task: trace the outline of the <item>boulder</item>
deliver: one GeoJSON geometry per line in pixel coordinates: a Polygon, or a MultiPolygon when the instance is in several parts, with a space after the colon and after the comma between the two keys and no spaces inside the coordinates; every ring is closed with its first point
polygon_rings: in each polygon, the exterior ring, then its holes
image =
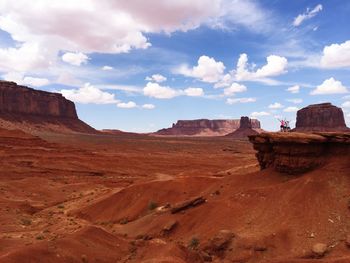
{"type": "Polygon", "coordinates": [[[322,132],[329,131],[349,131],[350,129],[346,127],[344,116],[342,109],[333,105],[330,103],[324,103],[318,104],[310,105],[298,111],[297,114],[296,126],[295,131],[303,132],[324,131],[322,132]]]}
{"type": "Polygon", "coordinates": [[[328,250],[328,246],[326,244],[322,243],[317,243],[313,245],[312,249],[312,253],[313,253],[315,257],[320,258],[324,256],[327,252],[328,250]]]}

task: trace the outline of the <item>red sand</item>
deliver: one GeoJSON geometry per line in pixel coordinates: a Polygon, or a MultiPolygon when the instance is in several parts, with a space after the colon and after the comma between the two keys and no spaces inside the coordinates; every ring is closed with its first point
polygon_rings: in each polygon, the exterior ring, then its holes
{"type": "Polygon", "coordinates": [[[235,141],[230,138],[161,138],[128,134],[106,135],[57,134],[36,132],[37,137],[18,131],[0,130],[0,194],[0,262],[204,262],[203,250],[207,242],[221,230],[230,230],[236,235],[230,244],[217,255],[212,255],[212,262],[350,262],[350,253],[344,242],[350,232],[350,212],[348,206],[350,198],[350,176],[349,156],[336,156],[321,168],[298,176],[288,176],[269,169],[260,172],[251,144],[246,141],[235,141]],[[207,202],[172,215],[170,207],[198,196],[205,198],[207,202]],[[323,259],[312,259],[311,247],[320,242],[328,245],[328,252],[323,259]],[[187,247],[195,237],[199,244],[194,249],[187,247]]]}

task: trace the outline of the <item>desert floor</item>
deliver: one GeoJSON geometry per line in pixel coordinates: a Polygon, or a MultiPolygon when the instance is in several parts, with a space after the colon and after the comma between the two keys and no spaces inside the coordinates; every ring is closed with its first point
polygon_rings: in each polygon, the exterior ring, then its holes
{"type": "Polygon", "coordinates": [[[222,137],[200,138],[170,138],[128,134],[112,135],[94,135],[39,133],[34,136],[18,131],[0,130],[0,262],[202,262],[210,256],[213,262],[279,262],[294,262],[314,260],[309,250],[315,242],[327,243],[332,249],[326,256],[327,260],[335,259],[339,262],[349,262],[348,251],[344,242],[350,230],[350,215],[347,205],[350,195],[348,162],[341,159],[322,168],[322,172],[314,171],[302,176],[286,176],[270,170],[260,171],[252,145],[247,141],[222,137]],[[235,237],[217,249],[211,240],[224,230],[235,237]],[[179,212],[172,213],[172,209],[196,198],[205,201],[195,206],[189,206],[179,212]]]}

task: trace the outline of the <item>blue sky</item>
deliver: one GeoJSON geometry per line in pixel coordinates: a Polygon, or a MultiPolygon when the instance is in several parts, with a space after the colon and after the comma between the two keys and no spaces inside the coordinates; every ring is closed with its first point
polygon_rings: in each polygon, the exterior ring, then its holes
{"type": "Polygon", "coordinates": [[[206,118],[210,119],[237,118],[247,116],[260,119],[265,130],[278,130],[277,118],[284,117],[293,121],[297,110],[310,104],[328,101],[343,108],[348,127],[350,123],[350,33],[350,2],[341,0],[326,1],[200,0],[187,1],[177,0],[155,0],[150,4],[140,0],[118,1],[107,0],[95,1],[64,0],[60,1],[36,0],[29,7],[25,1],[5,1],[0,2],[0,74],[1,78],[43,90],[59,92],[76,103],[79,117],[97,129],[109,128],[140,132],[154,131],[169,126],[178,119],[206,118]]]}

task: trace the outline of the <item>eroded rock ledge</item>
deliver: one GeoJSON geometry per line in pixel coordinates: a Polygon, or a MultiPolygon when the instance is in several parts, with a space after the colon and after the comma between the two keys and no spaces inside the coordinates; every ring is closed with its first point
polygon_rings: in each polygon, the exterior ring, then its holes
{"type": "Polygon", "coordinates": [[[257,150],[256,156],[259,162],[261,169],[265,169],[271,167],[280,172],[291,174],[300,174],[314,169],[326,163],[329,158],[335,156],[350,156],[350,133],[296,133],[265,133],[249,136],[249,140],[253,143],[255,151],[257,150]]]}

